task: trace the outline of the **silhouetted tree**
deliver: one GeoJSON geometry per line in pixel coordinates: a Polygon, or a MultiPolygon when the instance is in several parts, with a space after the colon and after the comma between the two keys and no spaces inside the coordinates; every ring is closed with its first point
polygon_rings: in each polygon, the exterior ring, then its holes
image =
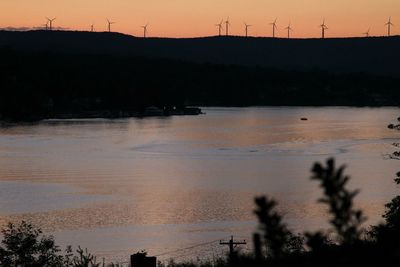
{"type": "Polygon", "coordinates": [[[80,267],[99,267],[100,265],[101,264],[96,262],[96,257],[87,251],[87,249],[84,250],[80,247],[78,247],[77,251],[78,255],[73,257],[71,261],[67,266],[80,267]]]}
{"type": "MultiPolygon", "coordinates": [[[[388,127],[389,129],[400,130],[400,117],[398,118],[397,119],[397,123],[393,124],[389,124],[388,127]]],[[[400,160],[400,151],[394,151],[390,156],[390,158],[398,160],[400,160]]],[[[400,147],[400,143],[396,142],[397,143],[393,143],[393,146],[397,148],[399,148],[400,147]]],[[[397,178],[395,179],[400,179],[400,171],[398,174],[397,172],[397,178]]]]}
{"type": "Polygon", "coordinates": [[[63,257],[59,255],[60,249],[55,244],[53,237],[43,236],[41,230],[33,227],[32,225],[24,221],[22,221],[20,225],[16,225],[9,223],[6,228],[2,229],[3,240],[2,240],[0,248],[0,266],[8,267],[15,266],[35,267],[52,266],[52,267],[63,266],[63,257]]]}
{"type": "MultiPolygon", "coordinates": [[[[385,253],[391,253],[397,256],[398,260],[400,258],[399,254],[400,246],[400,196],[396,196],[390,202],[385,205],[386,210],[383,216],[385,222],[373,227],[369,234],[377,243],[382,250],[385,250],[385,253]]],[[[400,130],[400,118],[399,116],[397,124],[390,124],[387,128],[395,130],[400,130]]],[[[400,160],[400,151],[394,151],[390,156],[391,159],[400,160]]],[[[396,184],[400,184],[400,172],[398,172],[394,180],[396,184]]],[[[399,143],[392,144],[397,148],[400,147],[399,143]]]]}
{"type": "Polygon", "coordinates": [[[260,254],[263,250],[262,247],[264,246],[267,257],[276,258],[282,257],[285,254],[302,251],[303,247],[303,237],[293,234],[282,221],[282,217],[276,209],[277,202],[265,196],[260,197],[254,199],[257,207],[255,211],[254,211],[258,218],[260,231],[263,236],[263,240],[261,240],[257,234],[254,237],[255,250],[260,254]]]}
{"type": "Polygon", "coordinates": [[[96,262],[96,257],[87,251],[79,247],[74,255],[70,246],[67,247],[65,255],[61,255],[59,247],[56,245],[53,237],[43,235],[41,229],[35,227],[31,224],[24,221],[17,225],[10,223],[5,228],[1,230],[3,237],[0,248],[0,266],[3,267],[85,267],[97,267],[101,265],[96,262]]]}
{"type": "MultiPolygon", "coordinates": [[[[386,213],[382,216],[385,218],[386,222],[386,226],[393,229],[398,229],[400,232],[400,196],[396,196],[391,202],[385,205],[386,209],[386,213]]],[[[392,153],[392,159],[400,160],[400,151],[396,151],[392,153]]],[[[400,124],[398,123],[396,124],[390,124],[388,127],[391,129],[400,130],[400,124]]],[[[400,172],[398,172],[394,180],[396,184],[400,184],[400,172]]],[[[396,148],[400,147],[400,143],[395,143],[393,144],[396,148]]],[[[397,119],[399,123],[400,121],[400,117],[397,119]]]]}
{"type": "Polygon", "coordinates": [[[309,232],[305,233],[306,243],[307,247],[309,247],[313,252],[317,253],[321,253],[321,252],[326,250],[331,246],[333,245],[332,241],[328,238],[326,234],[321,231],[311,233],[309,232]]]}
{"type": "Polygon", "coordinates": [[[313,175],[311,179],[321,181],[320,185],[324,191],[324,197],[319,200],[319,202],[327,204],[329,207],[329,211],[332,216],[330,222],[333,226],[338,236],[340,242],[344,244],[350,244],[359,240],[361,233],[360,225],[367,219],[363,215],[362,211],[358,210],[353,207],[353,199],[358,194],[358,190],[351,191],[345,188],[350,178],[343,174],[345,166],[342,166],[336,169],[335,164],[335,160],[332,158],[327,160],[326,167],[317,162],[312,169],[313,175]]]}

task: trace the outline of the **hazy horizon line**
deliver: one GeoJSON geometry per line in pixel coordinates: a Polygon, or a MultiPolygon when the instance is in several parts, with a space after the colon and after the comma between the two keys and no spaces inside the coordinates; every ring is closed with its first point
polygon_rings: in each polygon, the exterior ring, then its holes
{"type": "Polygon", "coordinates": [[[92,34],[98,33],[117,34],[134,37],[140,39],[190,39],[211,38],[215,37],[226,38],[232,37],[245,39],[248,38],[265,38],[269,39],[302,40],[325,39],[354,39],[383,38],[391,38],[400,36],[400,34],[394,34],[390,36],[385,35],[381,35],[359,36],[331,36],[333,37],[326,36],[325,38],[317,37],[295,37],[275,36],[275,37],[264,35],[247,35],[249,36],[232,34],[226,35],[202,35],[186,37],[162,36],[148,36],[145,38],[139,35],[135,35],[128,33],[113,31],[109,32],[105,30],[101,31],[94,31],[78,29],[75,30],[70,28],[62,27],[55,27],[51,30],[47,29],[44,27],[0,27],[0,31],[17,32],[27,32],[36,31],[53,32],[71,32],[94,33],[92,34]]]}

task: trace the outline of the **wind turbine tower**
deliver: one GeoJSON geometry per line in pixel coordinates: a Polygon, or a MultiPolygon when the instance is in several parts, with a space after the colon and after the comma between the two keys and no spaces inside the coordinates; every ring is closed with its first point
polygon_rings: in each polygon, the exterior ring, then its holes
{"type": "Polygon", "coordinates": [[[230,27],[229,16],[225,22],[226,28],[225,26],[226,32],[226,36],[230,35],[229,34],[229,25],[230,27]]]}
{"type": "Polygon", "coordinates": [[[45,25],[44,23],[42,26],[46,31],[47,31],[49,27],[48,24],[49,24],[47,20],[45,25]]]}
{"type": "Polygon", "coordinates": [[[391,17],[389,17],[389,21],[384,25],[388,26],[388,37],[392,36],[391,35],[391,27],[395,25],[391,22],[391,17]]]}
{"type": "Polygon", "coordinates": [[[369,37],[370,35],[370,29],[369,27],[368,31],[367,31],[364,33],[362,33],[366,36],[364,37],[369,37]]]}
{"type": "Polygon", "coordinates": [[[290,35],[291,31],[293,31],[292,27],[291,29],[291,24],[289,21],[289,25],[285,28],[287,31],[287,38],[290,39],[290,35]]]}
{"type": "Polygon", "coordinates": [[[322,39],[325,39],[325,32],[328,28],[325,23],[325,19],[324,19],[322,24],[320,25],[322,32],[322,39]]]}
{"type": "Polygon", "coordinates": [[[116,23],[111,21],[107,18],[108,26],[108,32],[111,32],[111,25],[116,23]]]}
{"type": "Polygon", "coordinates": [[[222,27],[223,21],[222,19],[220,23],[215,25],[217,28],[218,26],[218,33],[220,37],[222,35],[223,25],[222,27]]]}
{"type": "Polygon", "coordinates": [[[277,20],[276,18],[275,21],[269,24],[272,25],[272,37],[275,38],[275,32],[277,28],[276,24],[277,20]]]}
{"type": "Polygon", "coordinates": [[[245,36],[248,37],[248,28],[252,26],[253,25],[249,25],[246,23],[244,23],[245,27],[245,36]]]}
{"type": "Polygon", "coordinates": [[[95,25],[91,24],[91,32],[94,32],[94,26],[95,25]]]}
{"type": "Polygon", "coordinates": [[[49,26],[49,28],[47,29],[52,30],[53,22],[53,21],[57,19],[55,18],[51,18],[53,19],[46,18],[48,22],[49,26]]]}
{"type": "Polygon", "coordinates": [[[147,28],[149,24],[148,23],[145,25],[140,27],[143,28],[143,38],[147,38],[147,28]]]}

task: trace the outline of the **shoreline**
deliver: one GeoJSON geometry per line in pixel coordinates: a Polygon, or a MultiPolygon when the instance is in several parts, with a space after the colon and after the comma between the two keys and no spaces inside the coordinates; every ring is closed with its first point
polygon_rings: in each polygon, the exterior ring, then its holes
{"type": "Polygon", "coordinates": [[[155,107],[149,107],[142,111],[124,111],[98,110],[94,111],[74,112],[65,112],[55,113],[50,116],[40,116],[28,118],[16,119],[18,120],[12,119],[2,118],[0,114],[0,124],[8,123],[29,122],[36,122],[46,120],[59,120],[82,119],[109,119],[132,118],[162,117],[179,116],[196,116],[204,114],[200,108],[196,107],[192,107],[165,109],[167,108],[162,109],[155,107]]]}
{"type": "Polygon", "coordinates": [[[174,116],[197,116],[207,114],[202,110],[209,108],[227,108],[225,109],[234,108],[330,108],[334,107],[343,108],[372,108],[376,109],[385,108],[400,108],[399,106],[393,105],[261,105],[239,106],[209,105],[200,105],[200,107],[194,107],[192,106],[181,109],[169,110],[153,109],[146,111],[138,112],[140,111],[116,111],[104,110],[77,112],[65,112],[55,113],[50,116],[35,117],[15,120],[16,119],[9,119],[0,117],[0,126],[18,123],[32,123],[49,120],[64,120],[97,119],[109,119],[140,118],[138,119],[144,118],[159,117],[168,118],[174,116]]]}

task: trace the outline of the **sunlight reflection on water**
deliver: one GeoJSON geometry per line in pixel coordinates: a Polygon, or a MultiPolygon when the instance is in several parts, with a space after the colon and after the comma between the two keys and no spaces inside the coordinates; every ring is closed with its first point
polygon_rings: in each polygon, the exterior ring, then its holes
{"type": "Polygon", "coordinates": [[[171,239],[177,248],[232,234],[248,237],[254,229],[253,196],[268,193],[278,199],[291,227],[299,231],[327,226],[325,209],[315,202],[320,195],[317,184],[309,180],[311,164],[333,155],[342,163],[348,164],[347,173],[352,174],[351,187],[363,189],[357,200],[372,222],[378,221],[383,210],[383,204],[398,192],[392,180],[398,168],[396,161],[383,160],[383,155],[393,150],[390,145],[400,135],[387,129],[387,124],[398,116],[398,109],[392,108],[332,108],[210,108],[205,110],[208,115],[145,119],[45,121],[37,124],[0,128],[0,224],[26,219],[59,236],[61,243],[82,244],[101,255],[123,258],[142,247],[155,254],[165,252],[171,239]],[[309,121],[301,121],[300,117],[308,117],[309,121]]]}

